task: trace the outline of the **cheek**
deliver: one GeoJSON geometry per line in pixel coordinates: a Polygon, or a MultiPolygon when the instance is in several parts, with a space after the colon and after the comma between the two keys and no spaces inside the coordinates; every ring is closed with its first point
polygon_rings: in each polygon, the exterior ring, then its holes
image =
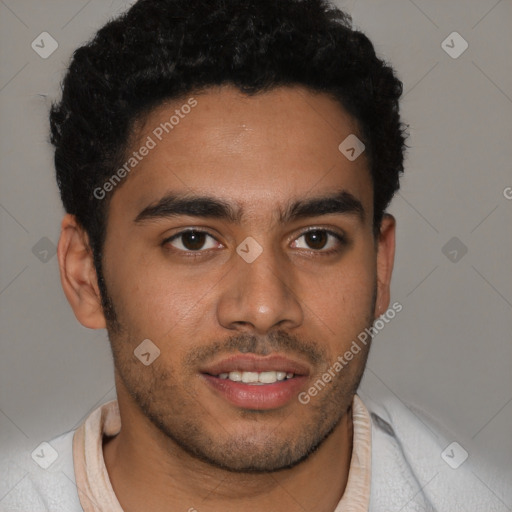
{"type": "Polygon", "coordinates": [[[341,273],[336,279],[330,279],[327,284],[324,291],[315,295],[315,309],[323,313],[328,323],[336,327],[335,331],[342,331],[361,324],[365,325],[372,305],[374,294],[375,279],[373,275],[366,275],[345,274],[341,273]]]}
{"type": "Polygon", "coordinates": [[[305,302],[318,317],[315,322],[323,324],[322,330],[332,340],[331,350],[340,351],[355,338],[362,331],[371,324],[373,317],[373,304],[375,296],[375,286],[376,282],[375,261],[365,253],[361,252],[348,259],[345,264],[335,268],[331,271],[311,279],[304,289],[315,290],[304,294],[305,302]]]}
{"type": "Polygon", "coordinates": [[[111,279],[112,285],[112,298],[121,323],[138,336],[160,339],[183,327],[183,322],[188,323],[202,314],[201,309],[211,298],[208,294],[212,292],[212,276],[208,274],[191,275],[178,266],[173,266],[162,258],[149,259],[143,256],[134,258],[125,253],[122,261],[112,269],[111,279]]]}

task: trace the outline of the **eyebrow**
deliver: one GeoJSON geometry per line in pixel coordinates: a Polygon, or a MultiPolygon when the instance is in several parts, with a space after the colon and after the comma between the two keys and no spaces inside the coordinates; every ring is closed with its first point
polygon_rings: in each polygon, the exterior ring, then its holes
{"type": "MultiPolygon", "coordinates": [[[[236,224],[240,224],[244,217],[244,209],[239,206],[217,197],[176,194],[169,193],[156,202],[145,207],[134,219],[135,223],[176,217],[182,215],[223,220],[236,224]]],[[[365,222],[365,210],[360,200],[350,193],[344,190],[340,190],[335,194],[305,199],[299,199],[289,203],[284,210],[279,209],[278,213],[279,223],[284,224],[289,223],[295,220],[331,214],[346,215],[355,215],[361,222],[365,222]]]]}

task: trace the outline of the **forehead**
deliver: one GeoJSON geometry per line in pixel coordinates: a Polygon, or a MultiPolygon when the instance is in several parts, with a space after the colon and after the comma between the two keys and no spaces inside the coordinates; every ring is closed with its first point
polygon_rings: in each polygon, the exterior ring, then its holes
{"type": "Polygon", "coordinates": [[[373,195],[370,175],[365,152],[353,161],[348,160],[337,147],[349,136],[359,135],[358,123],[348,115],[337,101],[328,96],[297,87],[285,87],[249,96],[230,86],[222,86],[161,105],[150,112],[136,128],[134,139],[125,158],[138,161],[115,192],[111,204],[111,212],[137,212],[170,193],[216,196],[233,202],[247,214],[270,214],[276,208],[282,212],[282,205],[289,203],[290,197],[304,198],[343,189],[358,198],[370,215],[373,195]],[[138,150],[145,146],[150,148],[143,157],[138,150]]]}

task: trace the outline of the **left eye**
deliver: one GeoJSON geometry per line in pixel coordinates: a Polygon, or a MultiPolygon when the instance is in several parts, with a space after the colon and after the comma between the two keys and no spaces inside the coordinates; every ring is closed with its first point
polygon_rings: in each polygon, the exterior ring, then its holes
{"type": "Polygon", "coordinates": [[[312,249],[317,251],[324,250],[335,249],[335,247],[343,242],[343,237],[337,233],[326,230],[315,229],[317,230],[309,230],[296,239],[297,240],[293,243],[297,245],[302,238],[308,246],[295,245],[295,247],[303,249],[312,249]],[[329,236],[331,240],[329,245],[329,236]]]}

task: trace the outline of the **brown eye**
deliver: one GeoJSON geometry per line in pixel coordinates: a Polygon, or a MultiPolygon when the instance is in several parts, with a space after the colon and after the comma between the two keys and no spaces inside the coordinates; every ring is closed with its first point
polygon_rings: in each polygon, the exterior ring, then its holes
{"type": "Polygon", "coordinates": [[[188,250],[198,250],[202,248],[204,244],[206,236],[205,232],[197,232],[191,231],[182,235],[182,239],[184,247],[188,250]]]}
{"type": "Polygon", "coordinates": [[[304,249],[309,249],[323,254],[327,254],[339,251],[342,246],[346,245],[346,241],[343,235],[337,233],[326,229],[313,229],[305,232],[295,240],[294,245],[295,248],[304,249]],[[299,241],[303,238],[303,242],[299,241]]]}
{"type": "Polygon", "coordinates": [[[215,244],[210,242],[210,246],[204,246],[208,238],[215,240],[210,234],[204,231],[194,230],[187,230],[179,233],[171,237],[164,242],[165,244],[169,244],[174,248],[181,251],[186,251],[197,252],[202,250],[214,248],[215,244]]]}
{"type": "Polygon", "coordinates": [[[317,230],[319,231],[310,231],[304,235],[308,246],[313,249],[318,250],[323,249],[327,243],[328,239],[328,234],[324,231],[317,230]]]}

